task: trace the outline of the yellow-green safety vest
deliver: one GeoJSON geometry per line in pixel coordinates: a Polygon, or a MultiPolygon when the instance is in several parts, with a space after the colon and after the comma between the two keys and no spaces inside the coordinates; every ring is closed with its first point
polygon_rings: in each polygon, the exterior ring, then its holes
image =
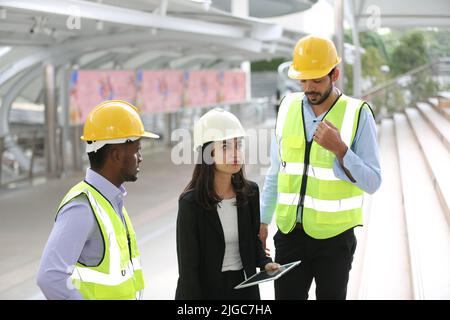
{"type": "MultiPolygon", "coordinates": [[[[284,98],[280,107],[277,120],[276,131],[280,162],[278,177],[278,193],[276,209],[276,222],[280,231],[286,234],[293,230],[297,221],[297,215],[300,213],[304,231],[310,236],[317,239],[323,239],[330,238],[358,225],[362,225],[362,218],[363,190],[349,182],[341,180],[334,175],[333,166],[335,159],[335,154],[322,147],[313,140],[308,143],[305,130],[303,110],[303,92],[289,94],[284,98]]],[[[349,97],[342,94],[326,114],[324,118],[334,124],[339,130],[343,142],[350,148],[356,133],[359,117],[364,101],[349,97]]]]}
{"type": "Polygon", "coordinates": [[[80,194],[84,194],[88,200],[100,228],[104,245],[104,254],[98,266],[86,266],[78,261],[69,280],[68,285],[72,286],[77,289],[85,299],[108,300],[136,299],[138,292],[144,288],[144,281],[141,266],[140,258],[135,233],[125,207],[122,211],[126,224],[126,228],[111,204],[104,196],[88,183],[82,181],[73,187],[66,195],[63,199],[58,208],[58,212],[62,207],[80,194]]]}

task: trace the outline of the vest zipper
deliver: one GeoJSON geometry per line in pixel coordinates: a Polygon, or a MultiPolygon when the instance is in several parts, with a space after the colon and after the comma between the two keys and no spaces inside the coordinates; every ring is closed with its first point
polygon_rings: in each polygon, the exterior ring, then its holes
{"type": "Polygon", "coordinates": [[[279,141],[277,141],[278,146],[277,150],[278,148],[278,154],[280,162],[283,168],[287,167],[286,166],[286,163],[282,158],[281,145],[282,141],[282,137],[280,137],[279,141]]]}
{"type": "MultiPolygon", "coordinates": [[[[308,177],[307,173],[309,168],[310,157],[310,153],[312,145],[314,138],[309,143],[307,140],[307,136],[303,110],[303,96],[301,103],[302,112],[301,110],[304,134],[304,138],[306,142],[305,153],[303,174],[299,200],[297,208],[297,212],[296,221],[298,220],[298,215],[301,207],[301,220],[303,224],[303,211],[306,192],[307,182],[308,177]]],[[[322,122],[328,114],[335,105],[342,95],[340,90],[338,96],[331,106],[327,111],[322,119],[322,122]]]]}
{"type": "Polygon", "coordinates": [[[310,156],[310,152],[313,140],[310,141],[312,142],[307,142],[305,150],[304,167],[300,192],[299,203],[298,201],[296,220],[297,222],[298,218],[299,210],[301,210],[301,218],[303,222],[303,210],[306,191],[307,182],[308,176],[307,174],[309,166],[310,156]]]}
{"type": "Polygon", "coordinates": [[[128,229],[128,225],[127,227],[126,223],[125,221],[125,226],[127,235],[127,239],[129,252],[130,261],[133,267],[134,270],[134,267],[132,259],[132,254],[131,243],[131,239],[128,229]]]}
{"type": "Polygon", "coordinates": [[[128,225],[127,225],[125,217],[122,211],[121,217],[123,224],[124,225],[127,237],[127,241],[129,252],[129,256],[132,267],[133,265],[133,269],[134,271],[134,267],[132,259],[131,238],[129,232],[128,225]]]}

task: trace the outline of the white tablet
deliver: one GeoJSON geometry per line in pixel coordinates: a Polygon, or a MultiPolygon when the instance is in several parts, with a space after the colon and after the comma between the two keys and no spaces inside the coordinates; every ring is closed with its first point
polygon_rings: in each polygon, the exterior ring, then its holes
{"type": "Polygon", "coordinates": [[[257,273],[236,286],[234,289],[239,289],[259,284],[265,282],[275,280],[277,279],[297,266],[301,263],[301,261],[297,261],[283,265],[281,265],[280,268],[274,271],[269,271],[264,270],[257,273]]]}

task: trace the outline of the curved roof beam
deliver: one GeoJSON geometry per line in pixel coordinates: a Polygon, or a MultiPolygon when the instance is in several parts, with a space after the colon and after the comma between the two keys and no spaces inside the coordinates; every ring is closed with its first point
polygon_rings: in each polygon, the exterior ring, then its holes
{"type": "Polygon", "coordinates": [[[204,60],[212,60],[216,59],[217,55],[211,54],[200,53],[198,54],[193,54],[188,56],[184,56],[178,59],[172,60],[169,64],[170,67],[176,69],[183,69],[184,67],[188,67],[193,61],[204,60]]]}
{"type": "Polygon", "coordinates": [[[143,69],[146,67],[152,66],[152,62],[153,63],[162,57],[171,58],[176,58],[182,56],[182,54],[178,52],[170,52],[157,51],[153,52],[149,52],[146,57],[141,56],[143,55],[136,56],[134,63],[131,63],[131,64],[130,68],[135,69],[143,69]]]}
{"type": "Polygon", "coordinates": [[[181,32],[191,32],[195,33],[239,38],[245,36],[245,29],[239,27],[188,19],[161,15],[104,4],[93,2],[77,0],[48,0],[44,1],[26,0],[15,0],[13,1],[1,1],[1,7],[20,9],[52,14],[68,16],[73,14],[70,8],[77,8],[79,15],[76,17],[132,26],[156,28],[176,31],[181,32]]]}
{"type": "MultiPolygon", "coordinates": [[[[284,15],[292,13],[309,9],[318,0],[248,0],[249,11],[249,15],[254,17],[263,18],[278,16],[284,15]]],[[[232,3],[231,5],[232,0],[212,0],[212,6],[219,9],[227,11],[231,11],[232,3]]]]}
{"type": "MultiPolygon", "coordinates": [[[[107,52],[98,57],[84,63],[79,63],[81,69],[96,69],[104,65],[113,61],[119,56],[119,53],[115,52],[107,52]]],[[[44,90],[43,85],[40,85],[39,93],[37,94],[37,98],[33,100],[35,103],[39,103],[44,100],[43,99],[44,95],[44,90]]],[[[61,63],[62,65],[66,62],[62,61],[61,63]]]]}
{"type": "MultiPolygon", "coordinates": [[[[41,49],[31,55],[20,60],[15,63],[0,70],[0,86],[1,86],[19,72],[43,61],[47,61],[57,59],[64,59],[65,56],[72,56],[75,51],[75,56],[80,55],[84,52],[100,50],[128,45],[136,45],[148,41],[153,41],[160,38],[167,39],[178,40],[183,41],[186,35],[165,34],[161,32],[155,37],[147,32],[128,32],[120,34],[113,34],[97,37],[83,38],[75,41],[69,40],[49,49],[41,49]]],[[[197,36],[192,35],[194,39],[203,42],[207,42],[221,44],[228,47],[239,49],[247,51],[260,52],[262,48],[262,42],[255,40],[246,38],[240,39],[225,39],[212,36],[201,35],[197,36]]]]}
{"type": "Polygon", "coordinates": [[[42,72],[42,67],[38,66],[31,69],[16,80],[9,90],[4,96],[2,100],[0,111],[0,136],[4,136],[9,133],[9,128],[8,124],[10,107],[16,98],[20,93],[24,89],[29,85],[32,80],[39,76],[42,72]]]}
{"type": "MultiPolygon", "coordinates": [[[[39,63],[38,65],[34,64],[25,68],[23,63],[22,65],[23,69],[19,71],[27,70],[29,67],[31,71],[23,73],[25,75],[20,76],[11,87],[7,94],[5,96],[2,102],[0,110],[0,136],[4,136],[9,133],[8,116],[10,110],[13,102],[22,91],[24,89],[36,78],[42,74],[42,67],[39,63]]],[[[53,61],[54,67],[64,64],[80,55],[80,53],[73,51],[59,57],[53,61]]],[[[28,62],[28,58],[23,59],[28,62]]],[[[0,73],[0,80],[2,76],[0,73]]]]}
{"type": "Polygon", "coordinates": [[[119,56],[119,53],[115,52],[107,52],[107,53],[84,64],[83,63],[83,68],[90,69],[94,69],[99,67],[100,66],[104,65],[104,64],[113,60],[119,56]]]}
{"type": "Polygon", "coordinates": [[[8,92],[3,98],[2,103],[0,110],[0,136],[5,138],[4,142],[6,146],[16,157],[21,168],[28,169],[30,165],[30,159],[24,154],[23,150],[14,143],[9,135],[9,122],[8,124],[10,108],[13,102],[23,89],[27,87],[32,80],[42,74],[42,69],[40,66],[33,68],[17,79],[14,84],[8,92]]]}

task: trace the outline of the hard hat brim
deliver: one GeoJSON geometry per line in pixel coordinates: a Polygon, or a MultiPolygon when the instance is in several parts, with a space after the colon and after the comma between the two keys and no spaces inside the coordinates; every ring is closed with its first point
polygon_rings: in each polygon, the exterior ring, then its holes
{"type": "Polygon", "coordinates": [[[337,63],[330,68],[323,69],[319,70],[313,70],[301,72],[295,69],[293,64],[289,67],[288,72],[288,77],[295,80],[303,80],[318,79],[323,77],[327,75],[334,68],[341,62],[341,58],[338,58],[338,59],[337,63]]]}
{"type": "Polygon", "coordinates": [[[207,143],[211,142],[215,142],[228,140],[236,138],[244,138],[248,137],[248,134],[244,132],[243,133],[235,134],[230,135],[216,139],[204,142],[203,143],[198,145],[194,145],[193,150],[194,151],[199,151],[202,147],[204,145],[207,143]]]}
{"type": "Polygon", "coordinates": [[[156,139],[160,138],[160,136],[154,133],[149,132],[145,131],[144,132],[141,136],[141,137],[148,138],[156,139]]]}
{"type": "MultiPolygon", "coordinates": [[[[144,138],[149,138],[156,139],[160,138],[160,136],[154,133],[146,131],[144,131],[144,133],[137,136],[144,138]]],[[[81,140],[86,141],[96,141],[107,140],[111,140],[109,139],[101,139],[95,140],[97,139],[92,139],[86,138],[84,135],[80,137],[81,140]]],[[[124,137],[120,137],[119,139],[123,138],[127,138],[126,136],[124,137]]]]}

